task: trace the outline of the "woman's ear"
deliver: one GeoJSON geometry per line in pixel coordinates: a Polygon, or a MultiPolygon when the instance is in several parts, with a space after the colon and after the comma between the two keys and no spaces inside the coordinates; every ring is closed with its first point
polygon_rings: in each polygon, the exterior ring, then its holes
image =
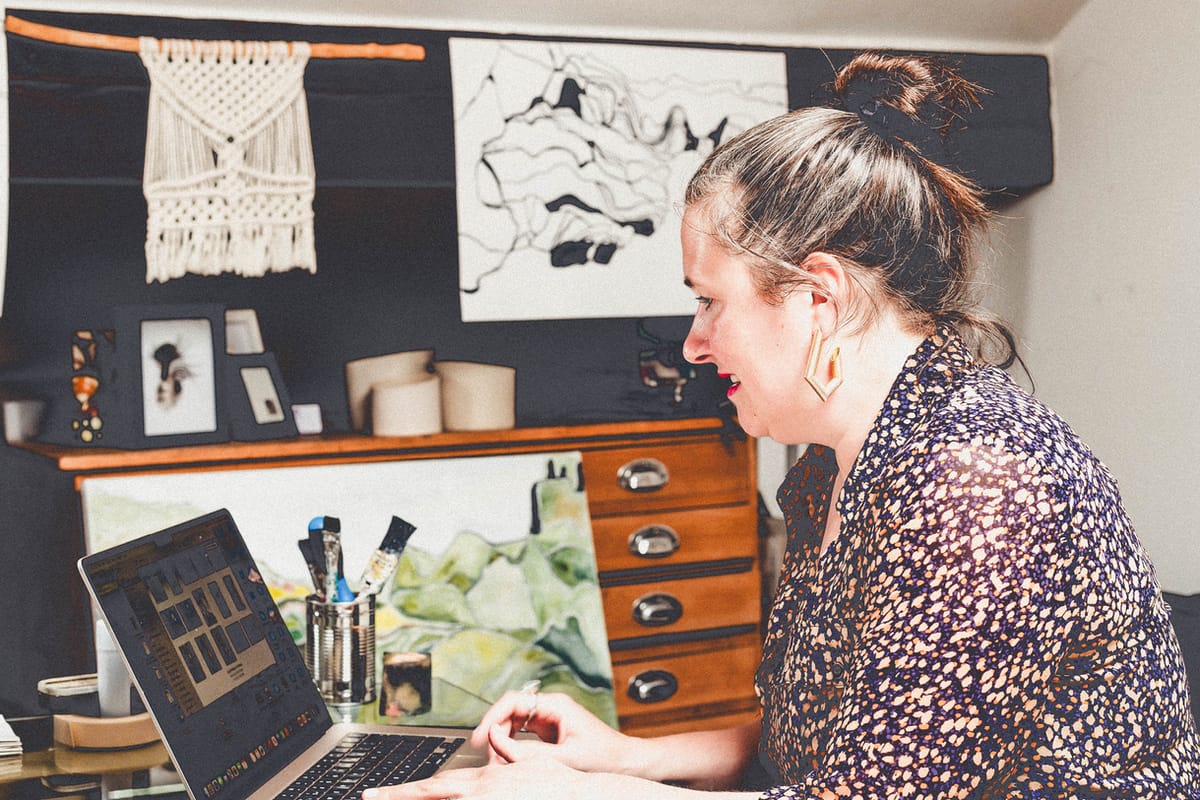
{"type": "Polygon", "coordinates": [[[801,264],[800,269],[806,272],[811,281],[813,310],[818,316],[819,323],[827,333],[836,329],[840,310],[847,302],[852,288],[850,278],[841,262],[834,256],[821,250],[809,255],[801,264]]]}

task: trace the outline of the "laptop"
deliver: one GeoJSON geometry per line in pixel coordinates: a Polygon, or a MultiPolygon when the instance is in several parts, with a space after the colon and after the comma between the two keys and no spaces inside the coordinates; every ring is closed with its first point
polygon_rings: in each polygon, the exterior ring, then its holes
{"type": "Polygon", "coordinates": [[[422,779],[439,770],[486,764],[486,753],[471,748],[466,729],[335,723],[231,515],[224,509],[83,557],[77,564],[88,590],[106,622],[191,800],[245,800],[359,797],[364,788],[422,779]]]}

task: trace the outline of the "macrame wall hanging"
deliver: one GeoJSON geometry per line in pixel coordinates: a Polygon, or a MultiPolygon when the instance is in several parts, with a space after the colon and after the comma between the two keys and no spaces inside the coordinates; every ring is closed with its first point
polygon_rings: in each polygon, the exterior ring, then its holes
{"type": "Polygon", "coordinates": [[[143,190],[149,207],[146,239],[147,283],[178,278],[188,273],[256,276],[299,268],[316,271],[313,226],[315,173],[303,76],[309,58],[424,60],[425,47],[410,43],[264,42],[198,41],[123,36],[72,30],[5,15],[4,28],[8,33],[52,43],[140,54],[151,80],[143,190]]]}
{"type": "Polygon", "coordinates": [[[146,243],[147,283],[162,282],[191,273],[209,275],[231,272],[250,278],[300,268],[316,272],[313,220],[315,172],[303,78],[310,52],[308,43],[140,39],[140,55],[150,77],[150,88],[143,190],[148,204],[146,243]]]}

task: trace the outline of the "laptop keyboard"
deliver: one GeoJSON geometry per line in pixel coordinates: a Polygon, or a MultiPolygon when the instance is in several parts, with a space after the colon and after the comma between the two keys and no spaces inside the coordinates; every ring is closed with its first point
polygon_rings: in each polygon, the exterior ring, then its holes
{"type": "Polygon", "coordinates": [[[461,738],[418,735],[351,733],[344,736],[334,748],[277,795],[278,800],[335,800],[346,797],[356,800],[365,788],[419,780],[431,776],[466,741],[461,738]]]}

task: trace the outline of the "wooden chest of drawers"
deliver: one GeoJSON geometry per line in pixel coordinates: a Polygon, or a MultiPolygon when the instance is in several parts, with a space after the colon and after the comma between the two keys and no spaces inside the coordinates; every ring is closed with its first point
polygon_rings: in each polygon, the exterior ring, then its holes
{"type": "Polygon", "coordinates": [[[56,460],[60,469],[76,474],[76,479],[146,470],[196,470],[350,463],[567,450],[581,451],[614,675],[614,690],[621,729],[646,735],[737,724],[758,715],[752,680],[760,653],[759,625],[761,584],[758,557],[754,446],[740,431],[712,418],[544,427],[396,438],[335,435],[285,440],[126,451],[27,444],[28,448],[56,460]]]}
{"type": "Polygon", "coordinates": [[[758,634],[761,586],[757,556],[757,513],[752,442],[713,430],[687,432],[667,431],[584,451],[583,461],[614,672],[617,707],[623,731],[657,733],[733,724],[757,714],[752,678],[760,653],[758,634]]]}

